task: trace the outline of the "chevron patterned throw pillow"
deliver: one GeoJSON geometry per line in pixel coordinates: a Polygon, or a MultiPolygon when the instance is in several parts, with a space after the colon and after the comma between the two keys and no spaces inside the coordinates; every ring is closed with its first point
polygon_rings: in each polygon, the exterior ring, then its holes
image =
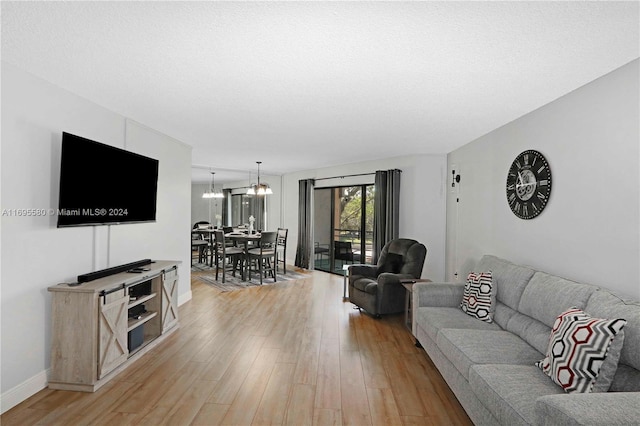
{"type": "Polygon", "coordinates": [[[465,285],[463,297],[460,308],[469,315],[486,322],[493,323],[491,304],[491,299],[493,287],[492,282],[492,274],[490,270],[489,272],[477,273],[471,272],[468,276],[465,285]]]}
{"type": "MultiPolygon", "coordinates": [[[[557,317],[551,332],[547,353],[545,358],[535,364],[557,384],[561,386],[567,393],[585,393],[592,392],[602,366],[605,362],[614,362],[617,366],[618,359],[607,359],[610,347],[614,339],[623,339],[621,331],[626,324],[626,319],[616,319],[612,320],[593,318],[578,308],[572,307],[557,317]]],[[[619,352],[610,356],[619,356],[619,352]]]]}

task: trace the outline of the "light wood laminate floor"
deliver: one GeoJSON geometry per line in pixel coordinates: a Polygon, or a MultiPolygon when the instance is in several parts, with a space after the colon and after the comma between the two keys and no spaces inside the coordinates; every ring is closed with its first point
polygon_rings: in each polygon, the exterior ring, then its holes
{"type": "Polygon", "coordinates": [[[424,351],[415,347],[411,334],[402,324],[403,315],[386,316],[379,320],[353,309],[353,305],[342,301],[342,277],[316,271],[309,274],[309,278],[231,292],[221,293],[198,280],[196,272],[192,274],[193,299],[180,307],[180,329],[169,337],[167,341],[144,356],[95,393],[43,390],[0,417],[2,426],[18,425],[315,425],[471,425],[469,419],[424,351]]]}

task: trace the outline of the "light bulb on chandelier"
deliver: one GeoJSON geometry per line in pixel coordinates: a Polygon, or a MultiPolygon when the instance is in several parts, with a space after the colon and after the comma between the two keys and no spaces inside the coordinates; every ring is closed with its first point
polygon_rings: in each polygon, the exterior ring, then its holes
{"type": "Polygon", "coordinates": [[[260,183],[260,167],[261,161],[257,161],[258,167],[257,184],[250,185],[247,191],[246,195],[256,195],[260,196],[269,195],[273,194],[273,192],[268,184],[264,183],[260,183]]]}
{"type": "Polygon", "coordinates": [[[215,189],[214,180],[214,176],[215,172],[211,172],[211,185],[209,191],[205,191],[202,196],[202,198],[224,198],[224,196],[223,192],[216,192],[215,189]]]}

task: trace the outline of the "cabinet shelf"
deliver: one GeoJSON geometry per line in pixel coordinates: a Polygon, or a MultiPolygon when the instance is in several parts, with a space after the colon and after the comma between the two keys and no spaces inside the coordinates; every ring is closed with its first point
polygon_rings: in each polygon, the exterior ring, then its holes
{"type": "Polygon", "coordinates": [[[158,294],[156,293],[151,293],[151,294],[143,296],[138,297],[137,299],[132,301],[130,299],[128,306],[128,308],[132,308],[153,298],[158,294]]]}
{"type": "Polygon", "coordinates": [[[141,318],[137,319],[129,319],[128,321],[127,328],[127,332],[128,332],[137,327],[145,323],[156,316],[157,312],[153,311],[149,311],[141,315],[141,318]]]}

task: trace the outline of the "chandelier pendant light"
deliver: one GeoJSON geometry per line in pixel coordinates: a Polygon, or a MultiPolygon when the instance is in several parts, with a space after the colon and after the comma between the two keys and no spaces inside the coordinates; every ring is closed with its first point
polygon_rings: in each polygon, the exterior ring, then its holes
{"type": "Polygon", "coordinates": [[[224,196],[223,192],[217,192],[215,191],[214,178],[215,172],[211,172],[211,185],[209,191],[205,191],[202,196],[202,198],[224,198],[224,196]]]}
{"type": "Polygon", "coordinates": [[[261,161],[257,161],[258,169],[257,180],[257,184],[251,185],[249,187],[246,194],[249,195],[258,195],[260,196],[273,194],[272,190],[268,184],[260,182],[260,167],[261,161]]]}

